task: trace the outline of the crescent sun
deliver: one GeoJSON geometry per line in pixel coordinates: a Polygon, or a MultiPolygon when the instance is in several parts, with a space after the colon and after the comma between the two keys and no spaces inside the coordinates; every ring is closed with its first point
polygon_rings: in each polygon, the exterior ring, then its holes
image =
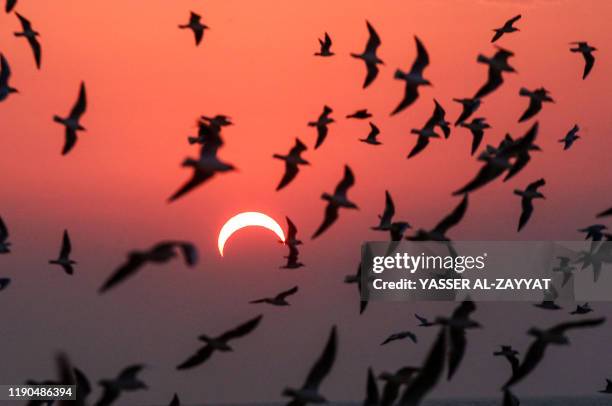
{"type": "Polygon", "coordinates": [[[232,217],[224,224],[219,233],[218,242],[218,248],[221,256],[223,256],[224,246],[228,239],[237,231],[243,228],[251,226],[256,226],[265,228],[275,233],[281,241],[285,242],[285,237],[284,232],[280,225],[272,218],[262,213],[256,212],[243,212],[232,217]]]}

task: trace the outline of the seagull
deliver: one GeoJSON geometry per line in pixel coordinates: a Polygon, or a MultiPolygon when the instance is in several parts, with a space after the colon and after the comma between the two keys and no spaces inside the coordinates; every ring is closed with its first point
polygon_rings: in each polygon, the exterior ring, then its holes
{"type": "Polygon", "coordinates": [[[183,257],[186,264],[190,267],[196,266],[198,259],[198,255],[196,247],[192,244],[188,242],[176,241],[162,241],[146,251],[131,251],[128,255],[127,261],[120,266],[107,280],[99,290],[99,293],[103,293],[114,287],[128,278],[134,275],[144,266],[149,263],[154,264],[162,264],[168,262],[179,255],[179,251],[183,257]]]}
{"type": "Polygon", "coordinates": [[[208,140],[213,139],[211,140],[219,139],[222,128],[228,126],[233,125],[233,123],[228,116],[219,114],[213,117],[201,116],[197,123],[198,127],[198,137],[188,137],[189,144],[205,144],[208,140]]]}
{"type": "Polygon", "coordinates": [[[447,344],[446,333],[444,329],[441,329],[422,367],[417,375],[407,386],[399,400],[396,406],[415,406],[419,405],[427,393],[433,389],[440,379],[443,373],[446,360],[447,344]]]}
{"type": "Polygon", "coordinates": [[[366,21],[369,34],[369,38],[364,51],[362,54],[351,53],[350,55],[355,58],[361,59],[366,63],[367,73],[363,86],[364,89],[370,85],[374,81],[378,74],[379,70],[377,65],[381,64],[384,65],[384,63],[376,54],[377,50],[381,43],[380,38],[370,23],[366,21]]]}
{"type": "Polygon", "coordinates": [[[233,165],[222,161],[217,156],[218,150],[223,144],[218,134],[203,145],[198,159],[190,158],[185,159],[182,164],[183,167],[191,167],[193,171],[192,177],[169,198],[169,202],[172,202],[183,196],[192,190],[211,179],[215,174],[237,170],[233,165]]]}
{"type": "Polygon", "coordinates": [[[328,124],[334,123],[335,120],[328,116],[334,111],[329,107],[325,105],[323,111],[320,115],[317,121],[311,122],[308,123],[308,126],[315,127],[317,128],[317,138],[315,148],[316,149],[321,146],[327,136],[328,130],[328,124]]]}
{"type": "Polygon", "coordinates": [[[10,284],[12,280],[11,279],[6,277],[2,277],[1,279],[0,277],[0,291],[2,291],[6,289],[10,284]]]}
{"type": "Polygon", "coordinates": [[[555,287],[551,285],[550,288],[544,291],[544,297],[541,303],[536,304],[533,306],[546,310],[559,310],[563,308],[555,303],[558,298],[558,293],[555,287]]]}
{"type": "Polygon", "coordinates": [[[246,322],[231,330],[227,331],[216,337],[210,337],[206,335],[199,336],[199,340],[205,342],[205,346],[201,348],[184,362],[177,366],[177,370],[189,369],[200,365],[210,358],[210,357],[215,351],[226,352],[233,351],[233,348],[229,346],[229,341],[246,336],[254,330],[259,324],[263,316],[258,314],[258,316],[246,322]]]}
{"type": "Polygon", "coordinates": [[[6,0],[5,7],[5,9],[6,13],[10,13],[13,10],[17,3],[17,0],[6,0]]]}
{"type": "Polygon", "coordinates": [[[564,143],[564,150],[566,150],[570,148],[577,139],[582,138],[577,134],[579,130],[579,127],[576,123],[573,128],[569,131],[565,137],[559,140],[560,143],[564,143]]]}
{"type": "Polygon", "coordinates": [[[113,404],[119,397],[122,392],[127,392],[139,390],[145,390],[149,387],[142,381],[137,376],[144,367],[143,365],[134,365],[128,367],[121,371],[117,378],[109,380],[101,380],[99,383],[103,390],[101,398],[97,401],[96,406],[107,406],[113,404]]]}
{"type": "Polygon", "coordinates": [[[465,333],[467,329],[476,328],[480,327],[480,324],[469,317],[476,309],[474,302],[469,300],[465,300],[456,308],[450,318],[437,318],[436,323],[443,325],[448,329],[449,335],[449,366],[447,378],[451,380],[464,356],[467,343],[465,333]]]}
{"type": "Polygon", "coordinates": [[[418,97],[418,86],[431,86],[431,82],[423,77],[423,71],[429,64],[429,57],[425,48],[419,38],[415,36],[415,40],[417,48],[417,56],[409,72],[403,72],[399,69],[395,71],[394,79],[403,80],[406,82],[405,87],[405,92],[404,97],[397,107],[393,111],[390,115],[394,115],[400,112],[412,104],[418,97]]]}
{"type": "Polygon", "coordinates": [[[368,370],[366,390],[366,398],[363,403],[363,406],[380,406],[380,396],[377,384],[371,366],[368,370]]]}
{"type": "Polygon", "coordinates": [[[545,181],[543,178],[531,183],[530,183],[524,191],[517,189],[514,190],[514,194],[521,196],[522,200],[522,210],[517,231],[521,231],[521,230],[526,224],[530,218],[533,212],[533,205],[532,203],[533,199],[544,199],[545,197],[542,193],[538,192],[539,188],[545,185],[545,181]]]}
{"type": "Polygon", "coordinates": [[[322,382],[329,373],[335,361],[337,349],[337,338],[336,327],[333,326],[326,345],[323,352],[310,371],[304,383],[300,389],[285,388],[281,395],[292,398],[287,406],[304,406],[310,403],[326,403],[327,401],[319,392],[319,387],[322,382]]]}
{"type": "Polygon", "coordinates": [[[281,180],[276,189],[277,192],[287,186],[297,175],[299,171],[299,165],[309,165],[311,164],[300,156],[307,149],[306,145],[296,138],[296,142],[287,155],[274,154],[272,157],[285,161],[285,172],[281,180]]]}
{"type": "Polygon", "coordinates": [[[487,81],[478,91],[473,98],[479,99],[493,92],[503,84],[503,79],[502,72],[509,72],[516,73],[515,69],[508,63],[508,59],[515,54],[512,52],[498,47],[498,50],[491,59],[481,54],[477,57],[477,62],[488,65],[488,77],[487,81]]]}
{"type": "Polygon", "coordinates": [[[269,298],[264,298],[255,300],[248,303],[254,304],[265,303],[276,306],[288,306],[291,304],[285,300],[287,297],[293,295],[298,292],[298,286],[294,286],[294,287],[288,290],[282,292],[273,297],[269,298]]]}
{"type": "Polygon", "coordinates": [[[9,85],[9,80],[11,75],[11,71],[8,62],[4,56],[4,55],[0,53],[0,101],[5,100],[10,94],[14,93],[18,93],[18,90],[14,88],[9,85]]]}
{"type": "Polygon", "coordinates": [[[560,345],[569,345],[570,342],[565,333],[571,330],[598,326],[604,323],[605,318],[600,318],[596,319],[588,319],[579,321],[567,322],[559,324],[549,329],[543,330],[532,328],[527,333],[536,338],[527,351],[516,373],[503,386],[505,389],[519,382],[535,369],[542,359],[549,344],[560,345]]]}
{"type": "Polygon", "coordinates": [[[453,98],[453,102],[454,101],[462,105],[462,111],[460,115],[454,124],[456,126],[460,125],[472,115],[479,108],[481,104],[481,100],[477,98],[464,98],[460,99],[458,98],[453,98]]]}
{"type": "Polygon", "coordinates": [[[379,379],[385,382],[383,389],[382,397],[378,406],[392,406],[398,396],[401,386],[410,384],[415,373],[419,371],[419,368],[409,367],[403,367],[394,373],[384,372],[379,375],[379,379]]]}
{"type": "Polygon", "coordinates": [[[469,123],[461,123],[460,126],[469,129],[473,137],[472,145],[471,150],[471,155],[473,155],[481,144],[484,134],[485,129],[491,128],[491,126],[487,123],[485,118],[479,117],[474,119],[469,123]]]}
{"type": "Polygon", "coordinates": [[[451,131],[449,122],[445,120],[446,113],[443,107],[439,103],[435,98],[434,101],[435,107],[432,115],[424,127],[438,127],[442,130],[445,139],[448,139],[451,131]]]}
{"type": "Polygon", "coordinates": [[[317,56],[324,57],[329,57],[335,55],[333,52],[331,52],[332,41],[328,33],[326,31],[325,34],[324,40],[319,39],[320,49],[321,50],[313,55],[317,56]]]}
{"type": "Polygon", "coordinates": [[[518,368],[519,364],[519,360],[517,356],[520,353],[508,345],[501,345],[501,349],[493,353],[494,356],[501,356],[505,357],[510,364],[511,368],[512,374],[515,374],[518,368]]]}
{"type": "Polygon", "coordinates": [[[181,29],[190,29],[194,32],[196,47],[200,44],[203,38],[204,31],[210,28],[206,25],[201,23],[201,16],[191,11],[190,15],[190,19],[188,24],[177,26],[181,29]]]}
{"type": "Polygon", "coordinates": [[[419,229],[414,236],[408,237],[405,239],[415,241],[450,241],[447,235],[448,231],[462,220],[467,210],[468,204],[468,196],[466,193],[462,200],[459,204],[450,214],[445,217],[431,230],[427,231],[428,230],[419,229]]]}
{"type": "Polygon", "coordinates": [[[288,216],[286,216],[287,226],[288,224],[287,235],[285,241],[278,241],[280,242],[290,246],[294,246],[301,245],[302,241],[298,239],[297,238],[297,228],[293,222],[292,222],[288,216]]]}
{"type": "Polygon", "coordinates": [[[305,266],[303,263],[299,262],[298,258],[299,256],[299,251],[296,245],[294,245],[288,244],[289,250],[289,255],[284,257],[288,260],[287,261],[286,265],[282,266],[281,269],[296,269],[305,266]]]}
{"type": "Polygon", "coordinates": [[[23,32],[16,32],[13,34],[17,37],[25,37],[27,40],[32,50],[35,60],[37,68],[40,69],[41,65],[41,46],[36,37],[40,35],[37,31],[33,30],[32,26],[29,20],[24,17],[18,13],[15,13],[19,20],[21,24],[23,32]]]}
{"type": "Polygon", "coordinates": [[[593,67],[595,60],[594,56],[593,56],[592,52],[598,49],[590,45],[586,42],[582,41],[580,42],[572,42],[571,45],[578,45],[574,48],[570,48],[570,51],[576,53],[581,53],[584,59],[585,63],[582,80],[586,79],[593,67]]]}
{"type": "Polygon", "coordinates": [[[65,127],[65,143],[62,151],[62,155],[68,154],[76,144],[78,131],[87,131],[80,123],[81,116],[85,113],[87,106],[87,100],[85,83],[81,81],[78,98],[69,115],[66,119],[56,115],[52,119],[65,127]]]}
{"type": "Polygon", "coordinates": [[[71,247],[71,243],[68,232],[69,231],[65,230],[63,236],[63,240],[61,250],[59,256],[57,260],[50,260],[49,263],[61,266],[67,275],[72,275],[74,271],[73,266],[78,263],[70,259],[71,247]]]}
{"type": "Polygon", "coordinates": [[[401,340],[407,338],[408,338],[415,343],[417,343],[417,338],[415,334],[413,332],[409,331],[403,331],[401,332],[392,334],[383,341],[380,345],[385,345],[392,341],[401,340]]]}
{"type": "Polygon", "coordinates": [[[380,133],[380,131],[378,127],[371,122],[369,122],[370,127],[370,131],[366,139],[358,139],[362,142],[372,145],[381,145],[382,143],[378,141],[377,137],[380,133]]]}
{"type": "Polygon", "coordinates": [[[515,32],[520,30],[512,25],[519,20],[522,16],[520,14],[506,21],[502,27],[494,29],[495,34],[492,39],[491,42],[495,42],[499,39],[505,34],[515,32]]]}
{"type": "Polygon", "coordinates": [[[430,327],[436,325],[436,323],[430,321],[426,318],[422,317],[415,313],[414,315],[415,317],[419,322],[419,327],[430,327]]]}
{"type": "Polygon", "coordinates": [[[360,109],[351,114],[347,115],[346,118],[349,119],[353,118],[354,119],[367,119],[372,117],[372,114],[366,109],[360,109]]]}
{"type": "Polygon", "coordinates": [[[508,139],[508,137],[501,142],[498,148],[494,148],[488,147],[486,151],[480,155],[479,160],[486,162],[474,178],[463,187],[453,193],[453,195],[459,195],[471,192],[487,184],[503,174],[506,170],[510,170],[506,179],[508,179],[513,176],[526,166],[530,159],[529,150],[540,150],[534,143],[538,133],[539,124],[536,122],[527,132],[524,136],[514,140],[508,139]],[[513,163],[509,160],[516,158],[513,163]]]}
{"type": "Polygon", "coordinates": [[[519,92],[519,96],[529,97],[530,100],[528,108],[527,108],[519,119],[519,123],[525,121],[531,118],[537,114],[542,108],[543,103],[546,102],[554,103],[554,100],[550,96],[549,91],[542,87],[531,91],[525,88],[521,88],[519,92]]]}
{"type": "Polygon", "coordinates": [[[575,310],[569,313],[572,315],[582,315],[587,314],[591,312],[593,312],[593,310],[590,306],[589,303],[585,303],[582,305],[577,305],[576,310],[575,310]]]}
{"type": "Polygon", "coordinates": [[[429,140],[432,138],[441,138],[434,130],[434,126],[429,125],[429,121],[423,128],[419,129],[411,129],[410,133],[418,135],[417,142],[408,155],[407,160],[415,156],[426,148],[429,144],[429,140]]]}
{"type": "Polygon", "coordinates": [[[9,236],[9,234],[8,229],[1,216],[0,217],[0,254],[7,254],[11,252],[10,248],[11,244],[8,240],[9,236]]]}
{"type": "Polygon", "coordinates": [[[612,380],[608,379],[606,379],[606,388],[602,390],[599,391],[599,393],[612,394],[612,380]]]}
{"type": "Polygon", "coordinates": [[[559,272],[563,273],[563,279],[561,287],[564,287],[571,278],[573,274],[577,267],[570,266],[570,258],[562,256],[558,256],[557,258],[560,262],[558,267],[553,268],[553,272],[559,272]]]}
{"type": "Polygon", "coordinates": [[[395,213],[395,209],[393,201],[389,191],[385,191],[385,208],[383,214],[378,216],[379,218],[379,225],[370,228],[373,230],[380,231],[389,231],[391,239],[391,241],[402,241],[404,233],[410,227],[409,223],[402,221],[396,222],[392,222],[392,219],[395,213]]]}
{"type": "Polygon", "coordinates": [[[343,178],[337,186],[333,195],[325,193],[321,196],[322,199],[328,201],[323,222],[316,231],[311,238],[313,239],[319,236],[333,224],[338,219],[338,213],[340,208],[354,209],[358,209],[357,205],[349,200],[347,196],[348,189],[352,187],[355,181],[353,173],[349,166],[345,165],[343,178]]]}

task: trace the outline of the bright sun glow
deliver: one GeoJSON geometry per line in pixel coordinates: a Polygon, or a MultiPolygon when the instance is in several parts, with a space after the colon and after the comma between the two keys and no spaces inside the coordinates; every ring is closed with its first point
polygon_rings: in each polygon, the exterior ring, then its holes
{"type": "Polygon", "coordinates": [[[222,257],[223,255],[224,247],[226,242],[234,233],[240,229],[251,226],[256,226],[263,227],[273,232],[278,236],[280,240],[284,242],[285,238],[283,230],[279,224],[272,218],[262,213],[254,212],[243,212],[232,217],[226,222],[220,231],[218,239],[218,248],[222,257]]]}

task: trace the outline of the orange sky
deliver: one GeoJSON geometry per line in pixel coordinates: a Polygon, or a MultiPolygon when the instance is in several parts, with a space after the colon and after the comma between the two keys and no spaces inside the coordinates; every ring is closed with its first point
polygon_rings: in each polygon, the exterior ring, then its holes
{"type": "MultiPolygon", "coordinates": [[[[95,375],[113,375],[124,363],[151,360],[152,392],[133,399],[163,402],[175,389],[184,392],[187,400],[234,401],[276,399],[283,386],[300,383],[306,373],[302,365],[315,357],[331,322],[340,322],[342,356],[329,385],[329,398],[359,398],[362,390],[349,382],[365,380],[365,366],[394,369],[399,347],[379,354],[376,340],[413,313],[400,304],[379,304],[365,317],[375,335],[373,345],[366,330],[349,339],[350,325],[357,325],[355,288],[341,285],[342,276],[355,270],[361,241],[385,238],[370,230],[382,208],[385,188],[392,192],[399,217],[418,227],[431,227],[459,202],[449,194],[474,175],[479,165],[469,155],[471,137],[466,129],[454,129],[449,141],[433,140],[427,150],[411,160],[404,159],[417,139],[408,130],[424,125],[437,97],[453,122],[460,111],[451,98],[471,96],[486,79],[486,67],[475,62],[478,53],[492,54],[491,29],[521,12],[520,32],[500,39],[499,44],[517,53],[511,62],[519,73],[507,76],[503,88],[486,98],[479,112],[492,126],[483,143],[497,144],[506,132],[520,137],[532,123],[516,124],[528,101],[518,96],[518,88],[546,86],[557,104],[547,104],[539,115],[541,152],[526,169],[508,184],[496,183],[472,195],[466,220],[450,234],[457,239],[581,239],[575,230],[593,221],[593,215],[612,204],[612,172],[606,169],[612,144],[608,97],[612,94],[609,21],[612,5],[609,1],[548,0],[364,1],[207,1],[127,0],[122,2],[65,0],[39,2],[20,0],[17,10],[33,22],[43,47],[42,71],[36,71],[28,44],[11,34],[19,28],[16,16],[0,13],[0,49],[13,69],[12,84],[22,92],[0,103],[2,196],[0,213],[11,228],[14,254],[0,258],[0,269],[16,281],[0,298],[3,307],[16,310],[8,318],[6,354],[20,354],[19,360],[0,382],[13,382],[50,373],[51,353],[58,348],[68,348],[81,368],[95,375]],[[216,251],[217,232],[226,219],[240,211],[262,211],[280,220],[289,214],[306,239],[321,222],[324,205],[319,194],[333,191],[345,164],[352,166],[357,182],[350,195],[361,211],[342,213],[339,222],[317,240],[303,245],[302,260],[308,266],[295,274],[277,272],[285,250],[264,230],[246,230],[228,242],[223,261],[216,251]],[[170,206],[165,199],[189,176],[179,162],[197,152],[185,139],[196,132],[195,118],[219,113],[230,115],[236,124],[224,131],[226,144],[219,156],[239,167],[239,172],[221,176],[170,206]],[[129,249],[143,248],[165,238],[189,239],[200,247],[203,263],[193,272],[177,266],[146,272],[103,298],[92,293],[129,249]],[[197,334],[218,332],[261,311],[266,310],[261,332],[236,345],[241,351],[186,374],[168,374],[169,368],[197,346],[197,334]],[[317,133],[305,124],[318,116],[325,103],[335,110],[328,138],[320,149],[306,151],[303,157],[311,162],[284,191],[274,192],[284,166],[270,155],[287,152],[297,136],[312,149],[317,133]],[[424,72],[435,86],[423,89],[417,103],[394,118],[388,115],[402,97],[403,84],[393,79],[395,68],[408,69],[415,56],[415,33],[428,49],[432,65],[424,72]],[[87,129],[70,155],[62,158],[63,130],[50,117],[66,114],[75,102],[80,81],[85,80],[90,104],[82,122],[87,129]],[[347,54],[362,51],[367,39],[366,18],[375,26],[383,42],[378,54],[386,63],[377,79],[365,92],[361,87],[366,68],[347,54]],[[519,236],[515,231],[521,205],[511,191],[544,176],[547,200],[538,202],[533,219],[519,236]],[[297,284],[303,288],[292,313],[254,308],[245,304],[250,299],[297,284]],[[70,230],[79,267],[71,280],[45,264],[57,252],[63,228],[70,230]],[[377,148],[356,141],[368,133],[368,123],[344,120],[345,115],[365,106],[373,112],[383,145],[377,148]],[[596,65],[587,81],[581,81],[582,58],[569,52],[569,41],[586,40],[598,48],[596,65]],[[209,29],[200,48],[194,46],[192,34],[176,27],[188,19],[190,9],[201,14],[209,29]],[[323,59],[312,57],[325,30],[332,36],[336,57],[323,59]],[[261,346],[279,351],[278,359],[269,358],[270,377],[257,375],[261,346]],[[557,141],[577,122],[583,137],[566,153],[557,141]],[[215,386],[231,377],[246,383],[243,391],[215,386]],[[117,352],[111,359],[99,359],[110,347],[117,352]],[[197,381],[207,383],[201,391],[193,388],[197,381]],[[362,372],[345,379],[352,367],[362,372]],[[305,349],[296,355],[295,344],[305,349]]],[[[525,390],[546,393],[577,378],[566,374],[553,385],[525,390]]],[[[465,370],[458,378],[467,394],[478,389],[465,370]]],[[[461,393],[457,384],[441,389],[443,394],[461,393]]],[[[407,361],[420,363],[418,350],[407,361]]]]}

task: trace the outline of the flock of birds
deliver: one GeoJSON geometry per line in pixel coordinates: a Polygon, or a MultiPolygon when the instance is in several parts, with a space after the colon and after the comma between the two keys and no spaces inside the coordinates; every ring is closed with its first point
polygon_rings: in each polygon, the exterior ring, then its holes
{"type": "MultiPolygon", "coordinates": [[[[383,372],[377,377],[383,384],[381,394],[372,368],[367,371],[365,406],[418,405],[444,375],[451,381],[461,364],[467,347],[467,331],[482,326],[470,316],[476,311],[476,304],[470,300],[460,303],[450,316],[430,319],[415,315],[421,328],[438,328],[438,333],[424,362],[419,367],[405,366],[393,373],[383,372]]],[[[535,121],[522,137],[514,138],[508,134],[497,146],[488,145],[476,157],[483,165],[474,178],[452,194],[462,196],[461,202],[432,229],[416,229],[413,235],[404,235],[411,226],[406,220],[395,221],[395,207],[390,192],[386,192],[384,210],[373,230],[388,232],[390,241],[450,241],[447,232],[460,222],[468,208],[468,195],[505,174],[503,181],[509,180],[529,164],[532,152],[541,150],[535,143],[539,126],[535,121]]],[[[532,328],[528,333],[534,338],[521,361],[515,348],[504,344],[492,355],[507,358],[511,368],[509,379],[501,386],[504,406],[518,405],[519,401],[511,391],[512,386],[528,377],[541,361],[548,347],[569,345],[567,332],[596,327],[604,323],[604,317],[562,323],[547,329],[532,328]]],[[[234,166],[218,158],[219,149],[224,145],[222,130],[233,123],[229,116],[202,116],[198,123],[198,135],[187,138],[188,144],[199,147],[199,156],[184,159],[182,166],[192,172],[190,178],[170,196],[169,202],[182,198],[218,174],[234,170],[234,166]]],[[[488,66],[487,80],[472,97],[454,99],[463,109],[453,126],[468,129],[472,135],[471,156],[479,152],[485,132],[490,126],[484,117],[473,117],[486,97],[502,86],[504,74],[516,72],[508,61],[515,54],[498,46],[494,56],[478,55],[477,62],[488,66]]],[[[100,287],[99,294],[105,294],[151,264],[163,264],[181,256],[188,266],[195,266],[199,260],[196,245],[186,241],[162,241],[147,250],[133,250],[100,287]]],[[[281,394],[290,398],[289,406],[297,406],[327,402],[319,387],[334,365],[338,343],[337,329],[333,326],[322,352],[299,388],[286,388],[281,394]]],[[[201,367],[211,356],[234,350],[230,344],[252,333],[261,323],[263,316],[259,315],[216,336],[201,335],[199,348],[176,366],[177,371],[201,367]]],[[[398,114],[419,100],[419,88],[432,85],[423,75],[430,62],[425,44],[415,35],[417,57],[408,71],[396,70],[393,77],[404,84],[404,96],[390,115],[398,114]]],[[[353,171],[345,164],[343,176],[332,193],[323,193],[321,197],[326,203],[323,222],[312,235],[313,239],[322,235],[338,220],[340,209],[358,209],[357,205],[348,198],[348,192],[355,182],[353,171]]],[[[124,369],[115,378],[101,380],[102,395],[94,404],[100,406],[113,405],[122,393],[147,389],[148,385],[138,377],[144,365],[133,365],[124,369]]],[[[410,130],[418,138],[407,158],[423,153],[432,139],[450,138],[451,125],[441,104],[434,99],[434,111],[423,127],[410,130]]],[[[86,86],[82,81],[76,102],[66,117],[54,116],[53,120],[65,128],[65,140],[62,155],[70,153],[76,145],[79,131],[86,131],[80,122],[87,108],[86,86]]],[[[85,373],[72,365],[65,355],[57,357],[59,379],[27,383],[77,384],[77,405],[89,405],[92,387],[85,373]]],[[[349,54],[365,63],[366,75],[362,85],[365,89],[375,81],[384,62],[377,54],[381,40],[371,23],[366,22],[369,38],[363,52],[349,54]]],[[[296,179],[300,166],[311,164],[301,156],[308,148],[299,138],[286,155],[274,154],[273,158],[284,161],[285,171],[275,190],[281,191],[296,179]]],[[[518,225],[518,232],[526,225],[534,211],[533,200],[545,198],[540,189],[546,184],[543,178],[530,183],[524,190],[517,189],[513,192],[521,197],[522,211],[518,225]]],[[[518,95],[528,99],[528,105],[518,122],[528,121],[538,114],[544,104],[554,102],[549,91],[542,87],[532,90],[521,88],[518,95]]],[[[37,68],[41,69],[42,51],[38,33],[28,19],[15,11],[22,28],[15,36],[26,39],[31,48],[37,68]]],[[[580,230],[593,242],[592,251],[583,262],[583,269],[588,265],[597,269],[593,259],[596,251],[605,249],[596,242],[612,240],[605,225],[595,224],[580,230]]],[[[305,266],[299,260],[297,226],[287,217],[288,231],[285,243],[289,251],[285,268],[293,269],[305,266]]],[[[319,117],[307,124],[318,132],[314,149],[320,148],[326,140],[330,124],[334,123],[332,107],[325,106],[319,117]]],[[[58,258],[48,261],[62,268],[66,274],[72,275],[77,264],[71,257],[71,240],[66,229],[58,258]]],[[[11,69],[5,55],[0,53],[0,103],[19,91],[10,85],[11,69]]],[[[583,41],[572,43],[571,52],[582,54],[584,60],[583,80],[588,77],[594,66],[596,48],[583,41]]],[[[298,292],[298,285],[272,296],[253,300],[249,303],[288,307],[290,297],[298,292]]],[[[178,27],[193,31],[196,46],[201,44],[207,25],[203,24],[201,16],[192,12],[188,23],[178,27]]],[[[522,17],[518,14],[494,30],[493,42],[519,30],[515,25],[522,17]]],[[[314,55],[321,58],[334,57],[332,37],[327,33],[319,40],[320,48],[314,55]]],[[[0,216],[0,254],[9,254],[12,250],[8,228],[0,216]]],[[[565,284],[577,269],[568,258],[562,257],[556,271],[563,274],[565,284]]],[[[417,343],[417,336],[412,330],[392,333],[381,345],[407,339],[417,343]]],[[[380,145],[378,127],[370,121],[370,133],[360,141],[373,146],[380,145]]],[[[560,142],[567,151],[579,137],[579,128],[576,124],[560,142]]],[[[345,116],[354,120],[368,120],[373,116],[366,108],[345,116]]],[[[559,310],[552,294],[537,306],[549,310],[559,310]]],[[[356,274],[347,276],[344,282],[361,284],[361,263],[356,274]]],[[[572,315],[585,315],[594,310],[586,303],[578,306],[572,315]]],[[[6,0],[5,9],[9,14],[17,6],[17,0],[6,0]]],[[[0,278],[0,291],[10,286],[11,278],[0,278]]],[[[600,392],[612,394],[612,382],[607,379],[607,386],[600,392]]],[[[365,311],[368,301],[360,299],[360,314],[365,311]]],[[[31,405],[52,404],[52,401],[30,401],[31,405]]],[[[611,208],[597,215],[603,217],[612,215],[611,208]]],[[[181,405],[176,394],[169,405],[181,405]]]]}

